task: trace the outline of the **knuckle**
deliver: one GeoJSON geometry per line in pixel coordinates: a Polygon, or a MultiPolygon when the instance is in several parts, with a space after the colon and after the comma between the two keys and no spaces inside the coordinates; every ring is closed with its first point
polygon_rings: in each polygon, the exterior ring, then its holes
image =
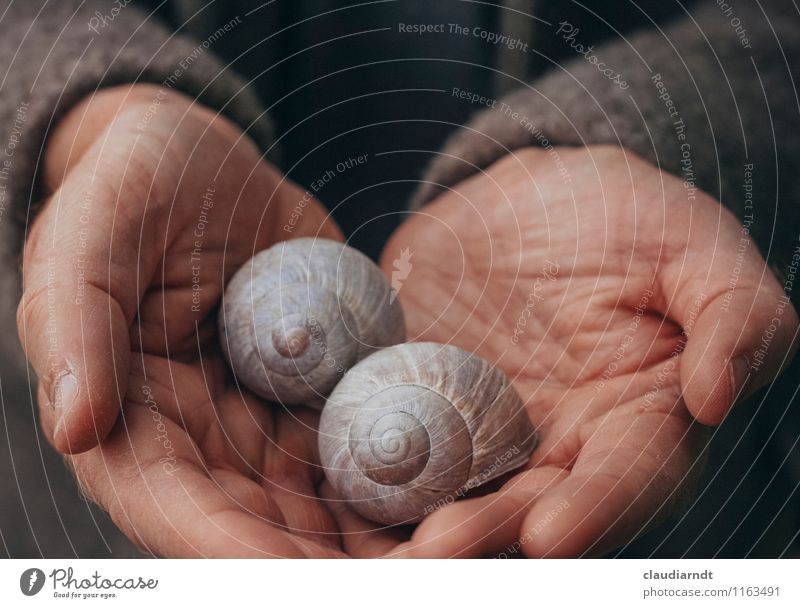
{"type": "Polygon", "coordinates": [[[47,300],[49,289],[47,283],[34,289],[25,291],[19,301],[16,311],[16,320],[18,332],[21,336],[25,334],[26,330],[34,330],[45,329],[38,327],[39,321],[41,320],[44,306],[47,300]]]}
{"type": "Polygon", "coordinates": [[[86,499],[99,506],[105,508],[102,499],[102,494],[100,490],[101,480],[97,472],[102,471],[102,467],[97,467],[92,461],[94,456],[90,454],[84,454],[79,456],[75,456],[64,458],[68,468],[72,473],[79,491],[86,499]]]}

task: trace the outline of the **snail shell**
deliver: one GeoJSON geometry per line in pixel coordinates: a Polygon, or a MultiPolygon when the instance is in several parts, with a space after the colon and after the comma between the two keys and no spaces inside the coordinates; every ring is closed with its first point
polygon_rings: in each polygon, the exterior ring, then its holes
{"type": "Polygon", "coordinates": [[[379,268],[363,254],[340,243],[326,239],[300,238],[282,242],[253,256],[232,278],[226,290],[219,319],[220,333],[225,354],[237,379],[259,396],[288,404],[305,404],[319,407],[347,369],[376,349],[402,342],[405,333],[403,317],[399,302],[393,300],[389,283],[379,268]]]}
{"type": "Polygon", "coordinates": [[[426,343],[409,343],[385,349],[367,357],[346,374],[331,394],[321,416],[319,435],[320,456],[327,478],[339,495],[365,518],[386,524],[412,523],[464,493],[525,463],[535,446],[535,433],[519,396],[503,373],[483,359],[454,346],[426,343]]]}

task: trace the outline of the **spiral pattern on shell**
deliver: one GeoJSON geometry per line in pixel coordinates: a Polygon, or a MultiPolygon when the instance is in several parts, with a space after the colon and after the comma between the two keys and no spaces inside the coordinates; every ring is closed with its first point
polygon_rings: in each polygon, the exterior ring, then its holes
{"type": "Polygon", "coordinates": [[[404,324],[399,302],[392,301],[390,285],[379,268],[361,253],[340,243],[325,239],[301,238],[282,242],[254,256],[234,275],[226,289],[218,322],[224,352],[237,379],[259,396],[289,404],[305,404],[319,407],[344,373],[358,361],[376,349],[401,342],[404,337],[404,324]]]}
{"type": "Polygon", "coordinates": [[[346,374],[331,394],[322,414],[319,431],[320,456],[327,477],[339,495],[364,517],[385,524],[412,523],[471,488],[482,484],[526,462],[535,444],[535,433],[520,398],[503,373],[484,360],[457,347],[430,343],[413,343],[391,347],[370,355],[346,374]]]}

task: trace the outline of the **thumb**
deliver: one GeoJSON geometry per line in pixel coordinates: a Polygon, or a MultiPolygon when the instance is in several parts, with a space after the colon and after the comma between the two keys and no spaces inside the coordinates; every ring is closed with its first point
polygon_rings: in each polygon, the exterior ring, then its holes
{"type": "MultiPolygon", "coordinates": [[[[682,389],[688,409],[699,422],[709,425],[720,424],[735,404],[776,378],[790,361],[798,345],[798,317],[786,292],[777,280],[756,248],[749,240],[747,230],[729,212],[723,212],[718,239],[701,238],[689,243],[689,249],[694,249],[691,265],[693,269],[686,272],[686,260],[681,260],[684,273],[672,272],[673,276],[682,274],[686,277],[677,285],[675,301],[677,316],[682,322],[687,340],[680,367],[682,389]]],[[[703,218],[698,215],[697,224],[703,224],[703,218]]],[[[714,233],[706,229],[705,234],[714,233]]]]}
{"type": "Polygon", "coordinates": [[[85,295],[79,299],[66,282],[75,276],[56,278],[63,270],[63,265],[56,262],[57,258],[51,256],[46,262],[37,262],[48,275],[47,284],[26,291],[18,310],[18,329],[23,348],[39,380],[39,399],[42,425],[46,435],[57,450],[64,453],[79,453],[92,448],[107,436],[117,417],[122,397],[127,388],[128,367],[130,355],[126,322],[119,306],[102,289],[89,285],[85,286],[85,295]]]}
{"type": "Polygon", "coordinates": [[[147,172],[127,161],[135,154],[134,143],[109,153],[94,148],[71,170],[66,179],[45,205],[27,238],[23,260],[23,294],[17,311],[17,324],[22,346],[40,382],[39,394],[42,423],[45,433],[56,449],[64,453],[77,453],[90,449],[106,437],[114,424],[127,388],[130,353],[129,329],[135,316],[140,296],[138,285],[148,285],[156,267],[159,254],[156,247],[140,248],[140,234],[153,234],[159,205],[149,199],[147,172]]]}
{"type": "Polygon", "coordinates": [[[797,348],[798,316],[787,295],[783,293],[768,268],[761,283],[738,286],[719,295],[703,305],[694,327],[689,336],[681,366],[681,380],[688,409],[699,422],[710,425],[720,424],[734,404],[742,400],[776,378],[790,361],[797,348]]]}

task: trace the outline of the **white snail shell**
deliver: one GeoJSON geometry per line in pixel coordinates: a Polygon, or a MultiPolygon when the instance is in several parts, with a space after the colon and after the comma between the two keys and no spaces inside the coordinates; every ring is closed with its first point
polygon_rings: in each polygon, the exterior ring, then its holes
{"type": "Polygon", "coordinates": [[[339,495],[364,517],[385,524],[412,523],[464,493],[525,463],[535,445],[535,432],[519,396],[503,373],[483,359],[454,346],[431,343],[409,343],[388,348],[370,355],[346,374],[331,394],[322,413],[319,430],[320,456],[327,478],[339,495]]]}
{"type": "Polygon", "coordinates": [[[236,378],[251,390],[262,397],[288,404],[305,404],[321,408],[325,398],[348,369],[375,349],[399,343],[404,339],[405,329],[400,303],[391,297],[391,287],[382,271],[365,255],[336,241],[317,238],[300,238],[282,242],[255,255],[234,276],[226,289],[218,322],[223,348],[236,378]]]}

